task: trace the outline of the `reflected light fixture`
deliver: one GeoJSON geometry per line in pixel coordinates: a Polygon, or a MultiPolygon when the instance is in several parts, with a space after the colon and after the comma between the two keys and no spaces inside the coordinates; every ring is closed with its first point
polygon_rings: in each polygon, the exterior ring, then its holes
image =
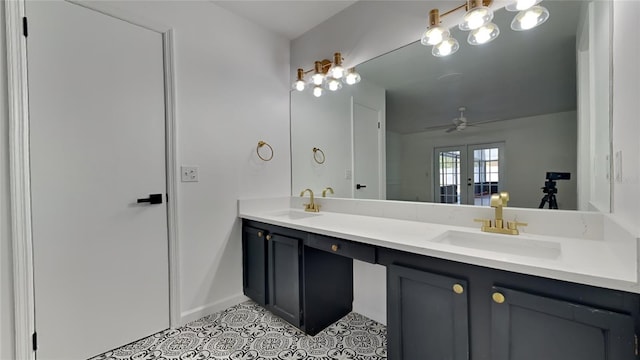
{"type": "Polygon", "coordinates": [[[359,83],[361,80],[361,76],[356,71],[354,66],[347,71],[343,81],[347,84],[349,85],[353,85],[359,83]]]}
{"type": "Polygon", "coordinates": [[[459,45],[458,41],[454,38],[449,38],[441,42],[433,47],[432,51],[432,55],[439,57],[444,57],[450,55],[454,53],[459,49],[459,45]]]}
{"type": "Polygon", "coordinates": [[[474,45],[480,45],[485,44],[494,40],[499,35],[500,31],[497,25],[493,23],[489,23],[470,32],[467,40],[469,44],[474,45]]]}
{"type": "Polygon", "coordinates": [[[305,74],[313,72],[309,82],[312,92],[315,97],[319,97],[323,95],[325,89],[332,91],[336,91],[342,88],[343,83],[350,85],[360,82],[361,78],[353,67],[346,71],[341,62],[344,60],[339,52],[335,52],[333,61],[326,59],[314,62],[314,68],[306,71],[301,68],[297,69],[297,77],[295,82],[293,83],[292,88],[298,91],[305,91],[307,83],[304,78],[305,74]]]}
{"type": "Polygon", "coordinates": [[[539,6],[534,6],[526,10],[519,12],[514,18],[511,23],[511,28],[515,31],[523,31],[531,29],[540,25],[548,20],[549,16],[549,12],[545,7],[539,6]]]}
{"type": "Polygon", "coordinates": [[[421,43],[424,45],[436,45],[446,40],[450,37],[450,31],[446,27],[440,26],[440,17],[438,9],[432,9],[429,13],[429,26],[423,34],[421,38],[421,43]]]}
{"type": "Polygon", "coordinates": [[[459,29],[465,31],[475,30],[491,22],[494,15],[492,10],[488,6],[484,6],[484,0],[468,0],[466,5],[467,11],[463,18],[463,22],[459,24],[459,29]]]}
{"type": "MultiPolygon", "coordinates": [[[[429,26],[419,39],[424,46],[432,45],[432,55],[439,57],[447,56],[456,52],[460,46],[457,40],[451,36],[450,31],[440,24],[440,18],[462,9],[466,11],[462,22],[457,26],[462,30],[470,32],[466,41],[472,45],[480,45],[489,43],[498,37],[500,33],[499,27],[492,22],[494,14],[490,7],[494,0],[468,0],[463,4],[441,14],[438,9],[432,9],[429,13],[429,26]]],[[[516,31],[522,31],[531,29],[545,22],[550,17],[547,9],[538,5],[542,0],[516,0],[504,7],[510,11],[519,11],[511,23],[511,28],[516,31]]]]}
{"type": "Polygon", "coordinates": [[[541,2],[543,0],[517,0],[516,2],[508,4],[505,8],[506,10],[514,12],[517,11],[521,11],[526,10],[541,2]]]}

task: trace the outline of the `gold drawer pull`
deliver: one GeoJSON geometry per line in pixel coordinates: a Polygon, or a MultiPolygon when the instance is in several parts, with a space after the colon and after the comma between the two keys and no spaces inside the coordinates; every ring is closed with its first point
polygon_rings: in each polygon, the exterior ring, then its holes
{"type": "Polygon", "coordinates": [[[453,288],[453,291],[457,294],[462,294],[464,291],[464,289],[462,285],[458,284],[454,284],[452,288],[453,288]]]}
{"type": "Polygon", "coordinates": [[[335,252],[338,251],[339,247],[337,244],[333,244],[331,247],[331,250],[335,252]]]}
{"type": "Polygon", "coordinates": [[[262,231],[258,231],[257,236],[259,237],[263,237],[263,232],[262,231]]]}
{"type": "Polygon", "coordinates": [[[272,238],[272,236],[270,235],[266,235],[266,240],[271,240],[272,238]]]}
{"type": "Polygon", "coordinates": [[[504,303],[505,299],[504,295],[498,292],[494,292],[492,295],[492,297],[493,301],[499,304],[500,304],[504,303]]]}

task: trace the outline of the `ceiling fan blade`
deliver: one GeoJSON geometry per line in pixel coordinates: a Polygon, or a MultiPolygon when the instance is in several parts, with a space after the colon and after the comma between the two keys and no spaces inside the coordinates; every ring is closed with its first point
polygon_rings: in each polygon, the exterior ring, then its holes
{"type": "Polygon", "coordinates": [[[455,127],[451,127],[445,130],[447,131],[444,132],[449,133],[450,133],[457,130],[457,126],[453,126],[455,127]]]}

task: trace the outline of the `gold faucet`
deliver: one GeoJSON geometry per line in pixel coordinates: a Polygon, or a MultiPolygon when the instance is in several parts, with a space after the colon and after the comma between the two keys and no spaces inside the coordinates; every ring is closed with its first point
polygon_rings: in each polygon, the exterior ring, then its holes
{"type": "Polygon", "coordinates": [[[334,194],[334,190],[330,187],[326,187],[322,192],[322,197],[326,197],[326,192],[328,191],[332,194],[334,194]]]}
{"type": "Polygon", "coordinates": [[[303,205],[305,206],[304,210],[308,212],[319,212],[319,210],[320,206],[314,203],[314,195],[312,190],[307,188],[300,193],[301,198],[303,196],[305,192],[309,192],[310,196],[310,202],[303,205]]]}
{"type": "Polygon", "coordinates": [[[495,208],[495,218],[493,221],[488,219],[474,219],[475,222],[482,222],[481,231],[495,233],[514,235],[518,235],[519,233],[518,226],[527,226],[527,224],[515,221],[508,221],[506,227],[504,226],[503,211],[503,207],[506,207],[509,200],[509,196],[508,192],[502,192],[491,195],[490,204],[491,207],[495,208]]]}

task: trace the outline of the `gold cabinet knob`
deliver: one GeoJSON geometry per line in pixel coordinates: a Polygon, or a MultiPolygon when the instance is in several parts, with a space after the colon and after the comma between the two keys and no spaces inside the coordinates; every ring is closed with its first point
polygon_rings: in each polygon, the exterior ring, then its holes
{"type": "Polygon", "coordinates": [[[494,292],[492,295],[492,297],[493,301],[499,304],[500,304],[504,303],[505,299],[504,295],[498,292],[494,292]]]}
{"type": "Polygon", "coordinates": [[[263,237],[263,232],[262,231],[258,231],[257,236],[259,237],[263,237]]]}
{"type": "Polygon", "coordinates": [[[339,247],[337,244],[333,244],[331,247],[331,250],[335,252],[338,251],[339,247]]]}
{"type": "Polygon", "coordinates": [[[265,239],[266,237],[266,240],[271,240],[272,238],[272,236],[270,235],[266,235],[265,239]]]}
{"type": "Polygon", "coordinates": [[[464,291],[464,287],[460,284],[454,284],[452,288],[455,293],[458,294],[462,294],[464,291]]]}

